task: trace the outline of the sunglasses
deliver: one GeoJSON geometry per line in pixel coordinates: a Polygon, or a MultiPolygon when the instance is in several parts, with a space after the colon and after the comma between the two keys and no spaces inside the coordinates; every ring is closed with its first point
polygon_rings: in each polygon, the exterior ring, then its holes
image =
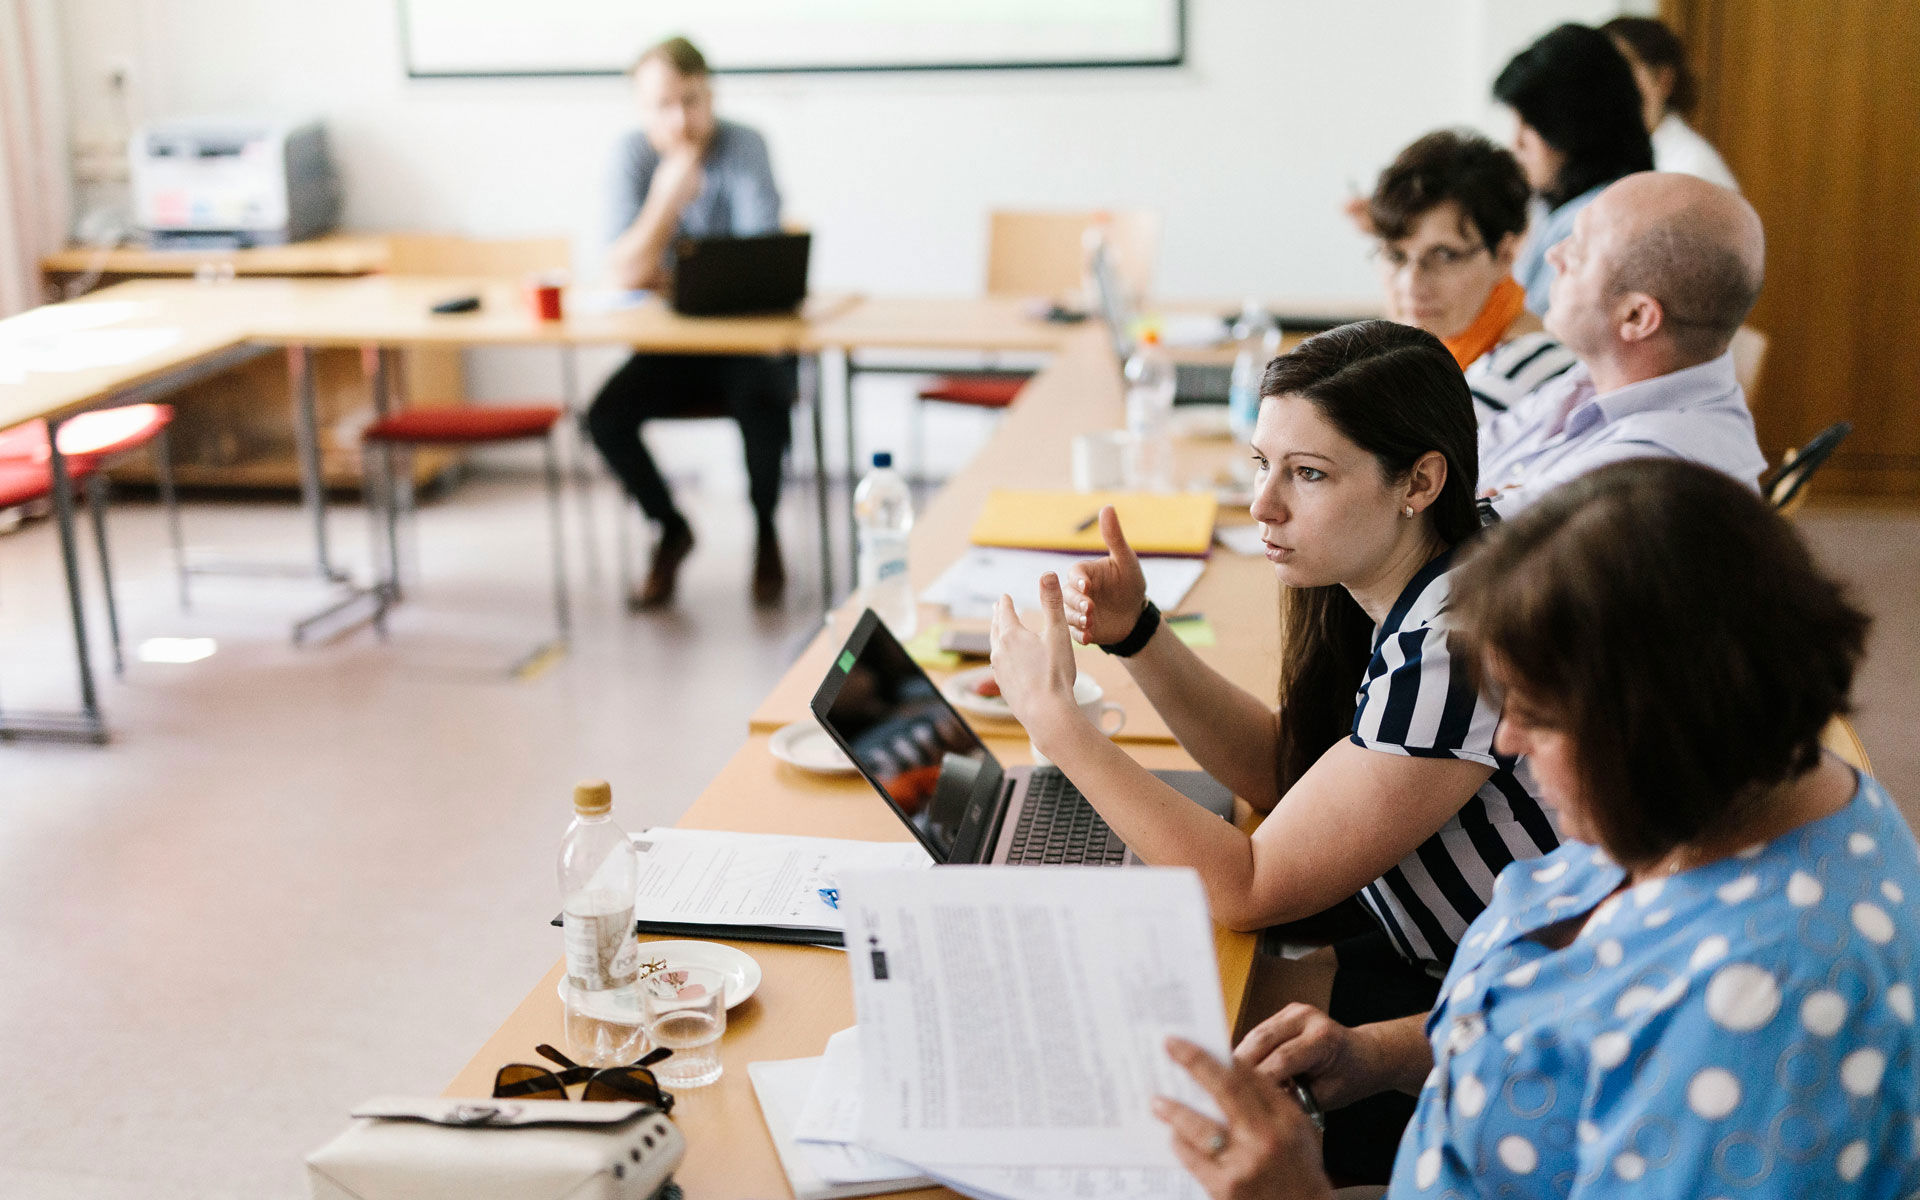
{"type": "Polygon", "coordinates": [[[648,1067],[668,1057],[673,1051],[664,1047],[655,1049],[631,1065],[596,1069],[578,1064],[550,1045],[542,1044],[535,1047],[538,1054],[563,1068],[559,1073],[538,1064],[508,1064],[497,1071],[492,1094],[494,1098],[545,1099],[566,1100],[568,1086],[584,1082],[583,1102],[640,1102],[670,1114],[675,1102],[672,1094],[662,1089],[648,1067]]]}

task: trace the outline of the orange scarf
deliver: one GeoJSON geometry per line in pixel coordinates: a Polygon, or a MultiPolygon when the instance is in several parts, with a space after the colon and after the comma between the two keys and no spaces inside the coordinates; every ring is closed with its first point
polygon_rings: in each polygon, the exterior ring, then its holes
{"type": "Polygon", "coordinates": [[[1511,276],[1501,278],[1493,289],[1484,307],[1469,327],[1456,336],[1444,340],[1445,345],[1463,370],[1497,345],[1523,310],[1526,295],[1525,290],[1511,276]]]}

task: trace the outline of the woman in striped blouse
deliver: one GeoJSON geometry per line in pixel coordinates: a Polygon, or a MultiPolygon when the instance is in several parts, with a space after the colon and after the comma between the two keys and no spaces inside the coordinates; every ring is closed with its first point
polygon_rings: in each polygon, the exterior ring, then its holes
{"type": "MultiPolygon", "coordinates": [[[[1252,449],[1259,471],[1252,511],[1287,596],[1279,708],[1228,683],[1162,625],[1112,508],[1100,515],[1110,555],[1070,572],[1066,597],[1052,575],[1042,582],[1043,627],[1030,631],[1003,597],[993,625],[993,664],[1003,694],[1040,751],[1060,767],[1131,849],[1150,864],[1192,866],[1204,879],[1214,920],[1246,930],[1309,917],[1359,894],[1375,931],[1338,945],[1332,1008],[1347,1021],[1381,1020],[1427,1009],[1462,934],[1491,898],[1494,878],[1512,861],[1541,855],[1558,845],[1557,832],[1531,794],[1523,765],[1492,747],[1500,709],[1477,691],[1449,650],[1446,609],[1453,548],[1477,531],[1475,418],[1462,371],[1437,337],[1412,327],[1372,320],[1320,334],[1268,364],[1252,449]],[[1074,704],[1072,636],[1118,655],[1184,747],[1205,770],[1269,816],[1251,837],[1209,815],[1148,773],[1090,724],[1074,704]]],[[[1329,1160],[1383,1161],[1412,1103],[1385,1098],[1329,1134],[1329,1160]]]]}

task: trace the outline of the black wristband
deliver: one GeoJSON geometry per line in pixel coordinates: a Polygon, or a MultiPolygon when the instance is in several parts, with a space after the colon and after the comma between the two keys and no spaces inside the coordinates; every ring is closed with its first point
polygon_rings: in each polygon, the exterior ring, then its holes
{"type": "Polygon", "coordinates": [[[1161,612],[1152,601],[1148,600],[1129,634],[1118,642],[1098,645],[1100,649],[1110,655],[1121,657],[1131,657],[1144,648],[1157,630],[1161,621],[1161,612]]]}

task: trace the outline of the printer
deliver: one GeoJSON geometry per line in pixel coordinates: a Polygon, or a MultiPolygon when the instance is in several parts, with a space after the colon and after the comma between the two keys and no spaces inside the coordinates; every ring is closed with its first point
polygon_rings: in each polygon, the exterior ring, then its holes
{"type": "Polygon", "coordinates": [[[156,248],[226,248],[276,245],[317,236],[333,228],[341,206],[341,190],[328,150],[324,129],[318,121],[291,123],[267,120],[202,118],[151,123],[140,128],[129,140],[129,164],[135,223],[156,248]]]}

